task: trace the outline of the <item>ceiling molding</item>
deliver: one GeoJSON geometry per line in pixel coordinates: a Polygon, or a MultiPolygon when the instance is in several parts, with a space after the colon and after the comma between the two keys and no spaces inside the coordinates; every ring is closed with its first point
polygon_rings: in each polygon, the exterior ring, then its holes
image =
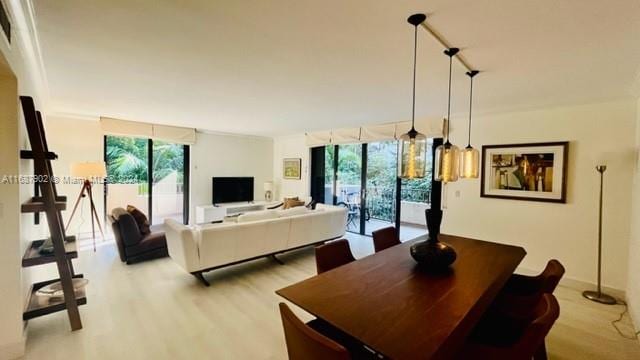
{"type": "Polygon", "coordinates": [[[14,23],[14,30],[17,35],[17,42],[25,62],[25,72],[26,76],[30,77],[35,88],[36,95],[44,111],[47,112],[50,101],[50,93],[38,35],[34,8],[32,0],[10,0],[6,3],[14,23]]]}
{"type": "Polygon", "coordinates": [[[197,134],[202,134],[218,136],[230,136],[242,138],[266,139],[272,139],[275,137],[270,136],[266,136],[249,134],[235,133],[216,131],[204,129],[201,129],[197,128],[196,131],[197,134]]]}
{"type": "Polygon", "coordinates": [[[90,121],[100,121],[100,116],[93,114],[85,114],[66,112],[58,112],[52,111],[54,112],[47,112],[45,117],[50,118],[52,117],[57,118],[61,118],[77,120],[90,121]]]}

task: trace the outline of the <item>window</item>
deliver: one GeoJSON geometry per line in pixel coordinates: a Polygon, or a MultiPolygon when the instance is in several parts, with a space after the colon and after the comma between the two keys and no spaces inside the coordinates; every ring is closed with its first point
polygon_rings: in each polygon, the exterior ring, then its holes
{"type": "Polygon", "coordinates": [[[162,223],[165,218],[172,218],[188,224],[188,208],[189,146],[156,140],[116,136],[105,136],[105,150],[104,154],[107,167],[108,180],[105,195],[105,212],[117,207],[135,206],[146,213],[151,223],[156,224],[162,223]]]}

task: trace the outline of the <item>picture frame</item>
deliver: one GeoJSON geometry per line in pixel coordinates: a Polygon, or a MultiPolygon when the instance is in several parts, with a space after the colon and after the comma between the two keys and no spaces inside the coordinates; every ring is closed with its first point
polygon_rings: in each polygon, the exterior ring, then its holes
{"type": "Polygon", "coordinates": [[[283,161],[283,179],[300,180],[301,178],[301,166],[302,158],[284,158],[283,161]]]}
{"type": "Polygon", "coordinates": [[[568,154],[569,141],[551,142],[492,145],[482,145],[481,197],[545,202],[566,203],[568,154]]]}

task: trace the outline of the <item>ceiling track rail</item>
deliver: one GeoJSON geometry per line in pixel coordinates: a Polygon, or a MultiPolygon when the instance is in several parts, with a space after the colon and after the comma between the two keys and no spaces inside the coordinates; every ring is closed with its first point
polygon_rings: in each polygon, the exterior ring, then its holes
{"type": "MultiPolygon", "coordinates": [[[[426,22],[422,22],[420,25],[442,46],[446,49],[453,48],[444,38],[440,33],[428,24],[426,22]]],[[[467,73],[478,69],[474,68],[476,67],[471,66],[467,60],[461,55],[461,52],[459,52],[453,57],[466,69],[467,73]]]]}

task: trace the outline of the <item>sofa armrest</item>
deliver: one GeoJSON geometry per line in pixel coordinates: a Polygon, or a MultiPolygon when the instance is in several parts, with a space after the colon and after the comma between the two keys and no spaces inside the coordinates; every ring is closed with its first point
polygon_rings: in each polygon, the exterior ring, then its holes
{"type": "Polygon", "coordinates": [[[169,255],[175,261],[188,272],[193,272],[201,270],[199,255],[198,238],[200,231],[192,229],[172,219],[168,218],[165,221],[165,233],[169,255]]]}

